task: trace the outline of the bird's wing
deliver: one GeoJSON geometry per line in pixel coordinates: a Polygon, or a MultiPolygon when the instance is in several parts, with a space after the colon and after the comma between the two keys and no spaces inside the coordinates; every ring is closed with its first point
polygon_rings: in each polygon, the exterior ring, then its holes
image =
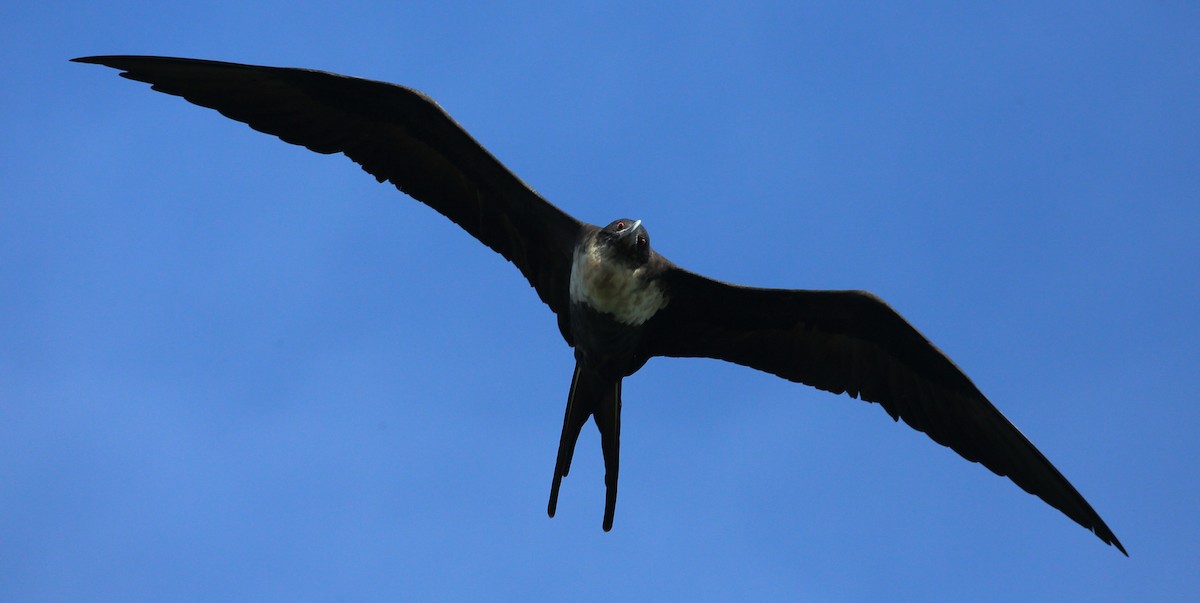
{"type": "Polygon", "coordinates": [[[644,356],[709,357],[744,365],[835,393],[843,393],[879,404],[896,420],[902,419],[937,442],[1011,480],[1026,491],[1037,496],[1124,553],[1125,549],[1091,506],[1030,441],[999,412],[958,367],[881,299],[863,291],[817,291],[750,288],[723,283],[671,266],[662,274],[670,302],[646,325],[650,330],[644,337],[644,356]]]}
{"type": "Polygon", "coordinates": [[[491,155],[430,98],[416,90],[381,82],[304,69],[265,67],[203,60],[140,56],[97,56],[73,59],[78,62],[99,64],[121,70],[124,78],[150,83],[154,90],[181,97],[288,142],[325,154],[342,152],[379,181],[391,181],[397,188],[445,215],[483,243],[516,265],[562,322],[568,305],[567,288],[572,250],[583,224],[543,199],[491,155]]]}

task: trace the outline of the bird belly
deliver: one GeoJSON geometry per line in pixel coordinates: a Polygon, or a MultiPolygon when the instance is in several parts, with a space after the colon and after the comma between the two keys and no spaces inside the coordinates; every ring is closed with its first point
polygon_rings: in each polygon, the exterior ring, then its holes
{"type": "Polygon", "coordinates": [[[612,261],[605,261],[594,247],[587,250],[577,251],[573,262],[570,283],[570,296],[572,301],[585,304],[597,311],[611,315],[618,321],[630,325],[641,325],[667,304],[667,296],[659,284],[643,280],[642,268],[629,268],[612,261]]]}
{"type": "Polygon", "coordinates": [[[600,312],[581,302],[573,302],[571,306],[570,321],[576,359],[582,366],[607,379],[618,379],[631,374],[640,368],[645,360],[639,357],[638,350],[643,328],[637,325],[631,325],[618,321],[610,314],[600,312]]]}

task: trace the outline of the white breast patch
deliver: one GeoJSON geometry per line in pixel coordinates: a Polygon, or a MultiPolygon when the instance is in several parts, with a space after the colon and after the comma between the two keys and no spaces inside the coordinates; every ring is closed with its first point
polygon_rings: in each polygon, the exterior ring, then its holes
{"type": "Polygon", "coordinates": [[[586,303],[594,309],[614,316],[620,322],[632,325],[639,325],[650,319],[656,312],[667,305],[668,297],[657,283],[643,281],[643,268],[630,270],[613,261],[604,261],[595,245],[589,245],[587,250],[577,250],[574,258],[570,280],[570,296],[573,301],[586,303]]]}

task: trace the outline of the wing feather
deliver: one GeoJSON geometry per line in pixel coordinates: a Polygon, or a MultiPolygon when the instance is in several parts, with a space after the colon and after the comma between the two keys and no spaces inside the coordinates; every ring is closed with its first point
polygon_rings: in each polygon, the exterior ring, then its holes
{"type": "Polygon", "coordinates": [[[381,182],[388,182],[447,217],[483,243],[514,263],[565,326],[571,253],[583,224],[543,199],[490,154],[430,98],[416,90],[382,82],[305,69],[267,67],[191,59],[139,56],[97,56],[73,59],[120,69],[122,77],[151,84],[154,90],[181,97],[265,133],[322,154],[343,153],[381,182]]]}
{"type": "Polygon", "coordinates": [[[864,291],[817,291],[749,288],[720,282],[671,266],[662,275],[671,302],[648,323],[649,332],[644,338],[643,356],[708,357],[733,362],[834,393],[841,393],[879,404],[896,420],[901,419],[937,442],[1011,480],[1026,491],[1037,496],[1124,553],[1125,549],[1091,506],[1031,442],[1001,414],[956,365],[881,299],[864,291]]]}

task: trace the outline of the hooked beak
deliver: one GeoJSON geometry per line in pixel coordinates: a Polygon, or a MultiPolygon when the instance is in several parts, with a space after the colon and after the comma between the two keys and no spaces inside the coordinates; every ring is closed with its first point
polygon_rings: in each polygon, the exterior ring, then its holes
{"type": "Polygon", "coordinates": [[[642,222],[640,219],[635,221],[623,230],[617,232],[617,238],[622,239],[626,238],[638,230],[642,222]]]}

